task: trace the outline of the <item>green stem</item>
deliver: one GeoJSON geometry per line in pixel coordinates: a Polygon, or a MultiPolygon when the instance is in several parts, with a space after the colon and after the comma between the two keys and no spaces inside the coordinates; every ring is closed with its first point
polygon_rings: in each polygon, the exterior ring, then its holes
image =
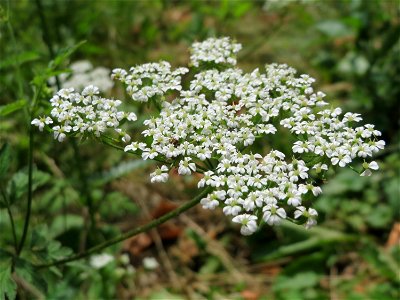
{"type": "Polygon", "coordinates": [[[17,256],[19,256],[24,245],[29,227],[30,218],[31,214],[32,198],[33,195],[32,190],[32,186],[33,164],[33,150],[34,136],[33,131],[31,125],[29,128],[29,139],[28,160],[28,190],[27,209],[25,217],[24,226],[22,235],[17,251],[17,256]]]}
{"type": "Polygon", "coordinates": [[[177,216],[198,204],[202,198],[208,194],[212,189],[211,187],[208,187],[202,191],[195,197],[181,206],[174,210],[144,225],[135,228],[129,231],[109,240],[97,245],[82,253],[71,256],[71,257],[59,260],[49,263],[35,266],[39,268],[44,268],[61,265],[70,262],[82,259],[111,246],[132,237],[156,227],[177,216]]]}
{"type": "Polygon", "coordinates": [[[28,182],[27,209],[24,222],[24,226],[22,236],[18,247],[16,253],[18,257],[24,245],[29,227],[31,212],[33,193],[32,189],[33,179],[32,180],[33,174],[33,162],[34,132],[32,128],[31,122],[33,118],[35,112],[37,101],[42,89],[43,83],[34,91],[34,95],[30,106],[28,110],[30,118],[29,117],[29,122],[28,126],[29,130],[29,137],[28,160],[28,182]]]}

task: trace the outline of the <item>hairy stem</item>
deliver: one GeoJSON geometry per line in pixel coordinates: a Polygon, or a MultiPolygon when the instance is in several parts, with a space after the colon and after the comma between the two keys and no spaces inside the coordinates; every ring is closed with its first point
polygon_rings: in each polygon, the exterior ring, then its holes
{"type": "Polygon", "coordinates": [[[95,246],[82,253],[71,256],[71,257],[55,261],[47,264],[37,265],[36,267],[40,268],[44,268],[48,267],[61,265],[70,262],[82,259],[111,246],[132,237],[156,227],[177,216],[198,204],[202,198],[208,194],[212,189],[211,187],[207,187],[191,200],[174,210],[144,225],[135,228],[129,231],[109,240],[95,246]]]}

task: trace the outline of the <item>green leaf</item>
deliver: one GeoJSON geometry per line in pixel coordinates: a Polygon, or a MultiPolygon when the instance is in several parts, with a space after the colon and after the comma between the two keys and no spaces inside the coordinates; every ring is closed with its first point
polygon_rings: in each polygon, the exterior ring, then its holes
{"type": "Polygon", "coordinates": [[[99,174],[95,174],[89,178],[92,186],[101,186],[111,181],[129,173],[135,170],[140,169],[152,164],[152,161],[136,160],[132,160],[130,161],[126,161],[110,169],[99,174]]]}
{"type": "Polygon", "coordinates": [[[25,63],[37,60],[40,57],[38,53],[31,51],[26,51],[28,52],[24,52],[12,55],[8,55],[7,59],[2,59],[0,62],[0,70],[3,69],[17,65],[21,65],[25,63]]]}
{"type": "Polygon", "coordinates": [[[47,248],[48,256],[49,258],[53,260],[57,260],[65,258],[71,255],[72,255],[73,251],[69,248],[65,247],[63,247],[61,243],[53,240],[53,241],[50,242],[47,248]]]}
{"type": "Polygon", "coordinates": [[[12,277],[11,270],[11,261],[10,259],[7,265],[3,263],[1,264],[0,265],[0,299],[3,300],[7,299],[12,300],[16,298],[16,292],[17,286],[15,282],[12,277]]]}
{"type": "Polygon", "coordinates": [[[99,212],[104,218],[117,217],[121,217],[127,214],[133,215],[139,211],[138,207],[130,198],[123,194],[119,192],[111,192],[106,195],[105,198],[102,194],[101,201],[99,204],[99,212]]]}
{"type": "Polygon", "coordinates": [[[198,272],[200,274],[215,274],[221,267],[221,263],[219,259],[217,257],[213,256],[209,256],[206,260],[206,261],[202,266],[198,272]]]}
{"type": "Polygon", "coordinates": [[[385,192],[385,194],[392,209],[397,219],[400,215],[400,197],[399,199],[400,191],[400,185],[399,187],[400,177],[398,176],[392,176],[394,177],[389,179],[383,182],[383,188],[385,192]]]}
{"type": "Polygon", "coordinates": [[[300,290],[318,285],[319,281],[319,277],[316,273],[312,272],[301,272],[303,273],[298,273],[294,276],[293,277],[283,276],[279,276],[273,287],[274,291],[289,290],[300,290]]]}
{"type": "Polygon", "coordinates": [[[35,76],[31,82],[31,84],[37,87],[38,87],[42,86],[46,84],[47,80],[53,77],[57,76],[61,74],[67,74],[71,73],[71,70],[69,69],[62,69],[58,70],[48,69],[44,72],[39,73],[41,74],[35,76]]]}
{"type": "Polygon", "coordinates": [[[9,168],[11,157],[11,153],[9,144],[5,143],[0,150],[0,180],[5,176],[9,168]]]}
{"type": "Polygon", "coordinates": [[[39,259],[45,262],[64,258],[72,254],[72,250],[66,247],[63,247],[60,242],[52,239],[52,232],[48,229],[47,225],[42,224],[42,225],[37,226],[32,230],[32,234],[30,246],[32,253],[39,259]]]}
{"type": "Polygon", "coordinates": [[[63,214],[65,215],[60,215],[55,217],[52,222],[50,227],[49,234],[50,237],[54,238],[69,230],[73,228],[82,228],[84,223],[83,217],[79,215],[69,214],[63,214]]]}
{"type": "Polygon", "coordinates": [[[370,181],[369,177],[362,177],[358,176],[355,172],[349,169],[342,169],[337,175],[334,179],[330,180],[327,184],[323,186],[323,195],[342,195],[348,191],[358,192],[362,191],[369,182],[370,181]]]}
{"type": "Polygon", "coordinates": [[[172,300],[182,300],[185,298],[179,295],[173,294],[172,294],[166,290],[164,289],[165,290],[161,290],[153,292],[149,297],[149,300],[161,300],[165,299],[172,300]]]}
{"type": "Polygon", "coordinates": [[[17,260],[16,258],[15,270],[16,274],[23,279],[32,285],[32,288],[37,289],[37,293],[39,293],[46,294],[47,288],[47,284],[41,273],[34,269],[33,265],[29,262],[23,259],[19,258],[17,260]]]}
{"type": "Polygon", "coordinates": [[[393,218],[393,212],[390,206],[382,204],[380,204],[375,207],[367,217],[367,221],[372,227],[377,228],[384,228],[388,226],[391,222],[393,218]]]}
{"type": "Polygon", "coordinates": [[[400,279],[398,275],[398,271],[400,266],[396,260],[390,253],[371,242],[370,242],[365,245],[364,250],[360,253],[363,257],[371,266],[374,271],[375,272],[388,279],[394,281],[392,282],[400,283],[400,279]]]}
{"type": "Polygon", "coordinates": [[[27,101],[22,99],[22,100],[15,101],[11,103],[4,105],[0,106],[0,116],[3,117],[21,109],[25,107],[27,103],[27,101]]]}
{"type": "MultiPolygon", "coordinates": [[[[21,198],[27,191],[28,187],[28,172],[26,168],[15,173],[8,183],[7,188],[7,193],[9,197],[10,204],[13,204],[17,200],[21,198]]],[[[45,185],[49,181],[51,177],[49,174],[35,169],[32,174],[32,191],[35,191],[39,187],[45,185]]]]}
{"type": "Polygon", "coordinates": [[[55,59],[50,62],[49,67],[50,69],[54,69],[58,67],[69,57],[83,44],[87,42],[86,41],[82,41],[72,46],[61,49],[55,58],[55,59]]]}

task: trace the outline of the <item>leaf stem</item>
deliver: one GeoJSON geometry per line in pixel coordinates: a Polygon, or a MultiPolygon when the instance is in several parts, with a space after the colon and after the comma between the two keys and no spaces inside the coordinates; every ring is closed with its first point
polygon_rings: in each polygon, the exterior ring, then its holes
{"type": "Polygon", "coordinates": [[[132,237],[156,227],[177,216],[198,204],[203,197],[209,193],[212,189],[211,187],[207,187],[191,200],[182,205],[176,209],[144,225],[137,227],[109,240],[99,244],[93,247],[82,253],[74,255],[70,257],[45,264],[37,265],[36,268],[46,268],[54,266],[62,265],[66,263],[82,259],[111,246],[132,237]]]}

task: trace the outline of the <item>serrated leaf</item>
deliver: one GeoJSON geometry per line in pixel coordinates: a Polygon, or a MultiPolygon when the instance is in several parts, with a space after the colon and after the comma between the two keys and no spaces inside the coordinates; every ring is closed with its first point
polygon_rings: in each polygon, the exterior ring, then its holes
{"type": "Polygon", "coordinates": [[[102,204],[99,205],[99,213],[106,218],[111,217],[121,217],[127,214],[136,214],[139,210],[138,205],[133,202],[125,195],[119,192],[111,192],[106,195],[101,197],[102,204]]]}
{"type": "Polygon", "coordinates": [[[0,116],[3,117],[21,109],[25,107],[27,103],[27,101],[23,99],[22,100],[18,100],[8,104],[0,106],[0,116]]]}
{"type": "Polygon", "coordinates": [[[55,260],[64,258],[71,255],[72,254],[72,250],[66,247],[63,247],[59,241],[54,241],[54,240],[50,242],[47,248],[47,250],[49,257],[50,258],[55,260]]]}
{"type": "Polygon", "coordinates": [[[69,230],[73,228],[82,228],[84,223],[82,216],[78,215],[68,214],[64,214],[66,215],[61,215],[57,216],[54,218],[52,224],[51,222],[49,233],[50,237],[54,238],[69,230]]]}
{"type": "Polygon", "coordinates": [[[63,247],[59,241],[52,239],[52,233],[44,223],[35,227],[32,231],[31,243],[30,245],[32,253],[39,259],[45,262],[64,258],[72,254],[72,250],[66,247],[63,247]]]}
{"type": "MultiPolygon", "coordinates": [[[[7,187],[7,193],[9,197],[10,206],[16,201],[22,197],[27,191],[28,185],[28,173],[27,169],[23,169],[14,174],[12,178],[9,181],[7,187]]],[[[39,187],[43,186],[45,184],[49,181],[51,177],[49,174],[35,169],[32,174],[32,191],[35,191],[39,187]]]]}
{"type": "Polygon", "coordinates": [[[17,286],[15,282],[12,277],[11,270],[11,261],[10,259],[7,265],[3,263],[1,264],[0,265],[0,299],[3,300],[7,299],[12,300],[16,298],[16,292],[17,286]]]}
{"type": "Polygon", "coordinates": [[[11,156],[10,146],[6,143],[5,143],[0,150],[0,180],[2,179],[7,172],[10,164],[10,160],[11,156]]]}
{"type": "Polygon", "coordinates": [[[48,230],[47,225],[43,224],[36,226],[32,231],[30,243],[30,247],[32,251],[37,251],[42,250],[46,248],[48,243],[48,230]]]}
{"type": "Polygon", "coordinates": [[[47,290],[47,285],[46,281],[41,275],[41,273],[36,271],[31,263],[23,259],[19,258],[17,260],[16,258],[15,269],[15,273],[20,277],[29,283],[42,294],[46,294],[47,290]]]}

